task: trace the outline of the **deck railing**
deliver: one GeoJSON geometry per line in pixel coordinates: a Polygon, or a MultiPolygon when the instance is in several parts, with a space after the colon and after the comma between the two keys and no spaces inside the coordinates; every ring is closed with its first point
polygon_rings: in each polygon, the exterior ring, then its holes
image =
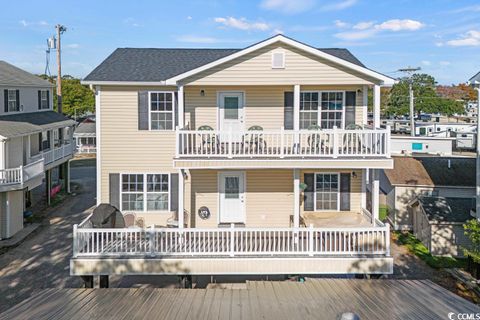
{"type": "Polygon", "coordinates": [[[373,255],[390,256],[390,231],[388,225],[381,227],[347,228],[236,228],[213,228],[207,229],[187,228],[183,229],[173,228],[137,228],[107,229],[91,228],[88,222],[74,226],[73,239],[73,257],[107,257],[130,256],[159,257],[177,256],[196,257],[245,257],[268,256],[288,256],[309,257],[329,255],[342,256],[360,255],[365,256],[373,255]]]}
{"type": "Polygon", "coordinates": [[[54,148],[50,150],[45,151],[42,153],[45,160],[45,164],[49,164],[60,159],[67,157],[73,154],[75,149],[75,145],[72,143],[68,143],[70,144],[65,144],[59,147],[54,148]]]}
{"type": "Polygon", "coordinates": [[[29,180],[34,177],[39,175],[43,173],[44,169],[44,160],[40,159],[33,162],[27,165],[14,168],[0,170],[0,185],[6,185],[21,184],[29,180]]]}
{"type": "Polygon", "coordinates": [[[297,131],[281,129],[277,130],[255,131],[234,131],[176,130],[176,158],[187,157],[224,157],[228,158],[251,157],[305,158],[310,157],[328,157],[332,158],[343,157],[390,157],[390,129],[382,129],[342,130],[336,128],[327,130],[303,130],[297,131]]]}

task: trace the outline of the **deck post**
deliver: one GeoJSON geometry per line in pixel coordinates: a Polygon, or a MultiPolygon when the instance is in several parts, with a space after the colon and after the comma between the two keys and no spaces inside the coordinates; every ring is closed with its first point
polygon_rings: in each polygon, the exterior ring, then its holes
{"type": "Polygon", "coordinates": [[[389,257],[390,255],[390,224],[386,223],[385,222],[386,233],[385,237],[386,241],[386,256],[389,257]]]}
{"type": "Polygon", "coordinates": [[[153,223],[149,229],[148,228],[149,236],[149,245],[150,249],[149,252],[152,257],[155,255],[155,241],[154,236],[155,238],[155,231],[153,223]]]}
{"type": "Polygon", "coordinates": [[[373,128],[375,129],[380,128],[380,97],[381,93],[379,85],[374,85],[373,96],[373,128]]]}
{"type": "Polygon", "coordinates": [[[284,126],[281,126],[280,139],[281,139],[280,144],[280,158],[284,158],[284,143],[285,145],[284,136],[284,126]]]}
{"type": "Polygon", "coordinates": [[[233,131],[231,125],[229,129],[228,148],[228,158],[232,158],[233,148],[233,131]]]}
{"type": "Polygon", "coordinates": [[[313,224],[311,224],[309,225],[308,236],[308,244],[309,256],[313,256],[313,250],[314,252],[313,245],[314,239],[313,228],[313,224]]]}
{"type": "Polygon", "coordinates": [[[293,227],[295,228],[299,228],[300,216],[300,171],[299,169],[295,169],[293,170],[294,182],[294,186],[293,184],[294,190],[294,208],[293,223],[293,227]]]}
{"type": "Polygon", "coordinates": [[[84,275],[86,276],[81,276],[81,277],[84,282],[84,288],[93,289],[94,287],[94,277],[90,275],[84,275]]]}
{"type": "Polygon", "coordinates": [[[373,177],[372,178],[372,188],[371,192],[372,198],[372,216],[373,222],[375,225],[375,221],[379,219],[379,191],[380,193],[379,186],[379,170],[375,169],[374,169],[372,173],[373,177]]]}
{"type": "Polygon", "coordinates": [[[178,228],[183,229],[184,227],[184,182],[185,178],[184,176],[184,172],[181,168],[178,175],[179,177],[178,182],[179,180],[178,187],[178,228]]]}
{"type": "Polygon", "coordinates": [[[76,258],[78,254],[79,249],[78,246],[77,232],[78,226],[79,225],[75,224],[73,226],[73,243],[72,245],[73,257],[76,258]]]}
{"type": "Polygon", "coordinates": [[[109,288],[109,276],[107,275],[100,275],[99,278],[99,287],[102,288],[109,288]]]}
{"type": "Polygon", "coordinates": [[[391,150],[390,152],[391,144],[390,146],[391,138],[391,129],[390,125],[387,125],[386,128],[386,133],[384,142],[385,144],[385,154],[387,158],[391,158],[391,150]]]}
{"type": "Polygon", "coordinates": [[[300,152],[300,145],[299,147],[300,139],[299,133],[300,127],[300,102],[301,90],[300,85],[296,84],[298,85],[294,85],[294,94],[293,119],[294,139],[294,148],[293,153],[296,154],[300,152]]]}
{"type": "Polygon", "coordinates": [[[182,85],[178,85],[178,93],[177,97],[178,101],[177,100],[178,114],[178,126],[183,129],[184,127],[184,86],[182,85]]]}
{"type": "Polygon", "coordinates": [[[235,238],[234,237],[235,225],[232,223],[231,222],[230,229],[230,256],[233,257],[234,257],[235,254],[234,253],[235,250],[234,245],[235,238]]]}
{"type": "Polygon", "coordinates": [[[333,126],[333,158],[337,158],[339,153],[338,140],[338,135],[337,126],[333,126]]]}
{"type": "Polygon", "coordinates": [[[180,135],[179,126],[176,126],[175,129],[175,134],[176,138],[175,145],[175,152],[176,158],[178,158],[180,153],[180,135]]]}

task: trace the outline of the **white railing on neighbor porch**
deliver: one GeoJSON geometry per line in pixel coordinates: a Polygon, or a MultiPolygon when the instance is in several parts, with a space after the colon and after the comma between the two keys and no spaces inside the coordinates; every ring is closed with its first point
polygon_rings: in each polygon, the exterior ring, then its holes
{"type": "Polygon", "coordinates": [[[369,256],[373,255],[390,256],[390,231],[388,225],[381,227],[347,228],[242,228],[214,228],[206,229],[188,228],[184,229],[172,228],[138,228],[106,229],[92,228],[88,221],[74,226],[73,237],[73,257],[107,257],[130,256],[157,257],[179,256],[190,257],[245,257],[278,256],[310,257],[331,255],[336,256],[369,256]]]}
{"type": "Polygon", "coordinates": [[[39,159],[29,164],[24,166],[20,166],[16,168],[4,169],[0,170],[0,185],[4,185],[21,184],[29,180],[34,177],[39,175],[43,173],[44,169],[44,163],[43,159],[39,159]]]}
{"type": "Polygon", "coordinates": [[[225,157],[229,158],[250,157],[271,157],[286,158],[329,157],[333,158],[342,157],[390,157],[390,129],[381,129],[342,130],[337,128],[326,130],[304,130],[296,131],[282,129],[278,130],[252,131],[236,131],[176,130],[176,158],[187,157],[225,157]]]}
{"type": "Polygon", "coordinates": [[[42,154],[44,159],[45,159],[45,164],[49,164],[60,159],[67,157],[73,154],[75,149],[75,145],[72,143],[68,143],[70,144],[65,144],[59,147],[55,148],[51,150],[44,151],[42,154]]]}

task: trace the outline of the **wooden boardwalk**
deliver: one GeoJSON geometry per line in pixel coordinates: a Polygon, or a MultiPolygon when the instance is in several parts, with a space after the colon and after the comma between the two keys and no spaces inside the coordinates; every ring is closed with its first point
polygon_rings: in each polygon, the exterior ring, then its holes
{"type": "Polygon", "coordinates": [[[365,280],[343,279],[308,279],[305,283],[293,282],[247,282],[247,289],[52,289],[44,290],[0,315],[0,319],[196,319],[338,319],[343,312],[354,312],[363,319],[448,319],[448,313],[480,313],[479,307],[426,280],[365,280]]]}

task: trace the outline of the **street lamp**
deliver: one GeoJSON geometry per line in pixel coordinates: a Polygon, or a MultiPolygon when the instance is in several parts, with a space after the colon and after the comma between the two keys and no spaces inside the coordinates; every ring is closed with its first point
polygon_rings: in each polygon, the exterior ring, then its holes
{"type": "Polygon", "coordinates": [[[476,143],[476,190],[476,209],[475,213],[477,220],[480,220],[480,72],[479,72],[471,78],[467,83],[474,88],[477,92],[478,97],[477,100],[477,122],[476,143]]]}

